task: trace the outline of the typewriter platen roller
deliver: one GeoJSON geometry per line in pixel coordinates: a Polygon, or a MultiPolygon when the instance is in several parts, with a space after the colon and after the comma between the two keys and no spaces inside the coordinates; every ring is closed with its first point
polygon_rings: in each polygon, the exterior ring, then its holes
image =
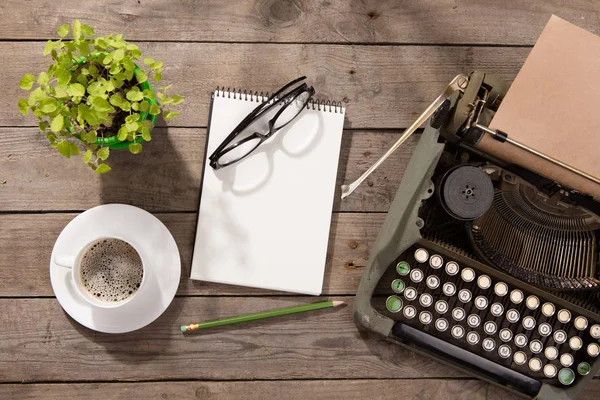
{"type": "MultiPolygon", "coordinates": [[[[492,75],[476,71],[469,75],[468,84],[445,100],[431,118],[420,139],[374,247],[358,290],[355,319],[359,327],[379,333],[392,341],[460,368],[476,376],[530,397],[545,398],[574,398],[600,369],[600,279],[599,262],[600,204],[591,196],[569,187],[569,182],[551,179],[511,160],[503,159],[498,151],[488,152],[478,146],[486,135],[495,138],[500,147],[510,139],[507,133],[490,130],[488,126],[508,89],[508,85],[492,75]]],[[[580,178],[586,174],[581,171],[573,170],[580,178]]]]}

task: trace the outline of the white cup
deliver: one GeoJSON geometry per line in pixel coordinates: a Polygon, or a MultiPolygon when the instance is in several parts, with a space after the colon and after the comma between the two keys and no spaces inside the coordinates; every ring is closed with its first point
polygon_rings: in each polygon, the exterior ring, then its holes
{"type": "Polygon", "coordinates": [[[92,240],[80,248],[76,255],[55,255],[54,259],[54,263],[59,266],[73,270],[71,274],[72,285],[78,294],[87,302],[97,307],[106,308],[115,308],[123,306],[132,300],[142,289],[147,277],[147,270],[146,265],[148,265],[142,253],[136,245],[130,241],[120,237],[112,236],[108,237],[102,236],[92,240]],[[143,277],[139,287],[131,296],[121,301],[115,302],[109,302],[103,301],[92,295],[85,287],[81,277],[81,265],[84,256],[91,247],[95,244],[106,239],[115,239],[120,240],[130,245],[138,254],[142,262],[143,277]]]}

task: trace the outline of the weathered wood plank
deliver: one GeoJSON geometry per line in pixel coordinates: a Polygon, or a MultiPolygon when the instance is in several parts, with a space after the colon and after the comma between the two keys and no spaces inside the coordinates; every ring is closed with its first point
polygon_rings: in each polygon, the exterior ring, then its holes
{"type": "Polygon", "coordinates": [[[143,380],[197,379],[202,380],[300,379],[337,378],[351,379],[366,378],[440,378],[466,376],[455,369],[402,349],[398,346],[358,332],[352,318],[353,298],[344,298],[349,304],[345,307],[214,329],[193,335],[182,335],[178,325],[205,319],[210,319],[317,301],[316,297],[286,298],[187,297],[175,299],[165,314],[146,328],[124,335],[101,334],[87,329],[67,317],[55,299],[0,299],[0,381],[13,383],[42,381],[143,380]]]}
{"type": "MultiPolygon", "coordinates": [[[[165,61],[167,66],[163,76],[164,81],[173,83],[175,91],[187,97],[181,108],[181,117],[171,122],[171,126],[207,126],[210,94],[217,86],[263,91],[274,91],[295,77],[307,75],[316,90],[318,98],[342,101],[347,108],[345,128],[400,128],[409,126],[438,95],[456,74],[478,69],[493,73],[509,80],[513,79],[529,52],[530,48],[427,46],[374,46],[251,44],[179,43],[140,43],[141,50],[157,59],[165,61]]],[[[1,42],[0,54],[9,54],[0,70],[0,81],[5,89],[0,101],[0,126],[38,126],[33,116],[23,117],[17,109],[18,99],[26,94],[17,86],[21,78],[27,72],[38,73],[47,69],[48,59],[41,55],[44,44],[40,42],[1,42]]]]}
{"type": "Polygon", "coordinates": [[[128,39],[146,40],[152,38],[175,41],[294,42],[349,42],[440,43],[533,44],[552,13],[556,14],[595,32],[600,31],[597,17],[599,4],[594,0],[560,1],[525,1],[513,0],[501,2],[477,1],[430,0],[415,2],[379,1],[372,0],[359,2],[298,0],[294,1],[250,0],[232,2],[175,0],[167,2],[154,0],[122,3],[109,3],[90,0],[76,2],[60,0],[45,3],[39,6],[16,0],[5,0],[0,7],[0,12],[4,17],[0,26],[0,39],[39,39],[56,38],[56,27],[77,18],[97,28],[97,33],[123,32],[128,39]],[[36,28],[24,30],[24,26],[36,28]]]}
{"type": "MultiPolygon", "coordinates": [[[[152,211],[197,211],[207,129],[181,128],[157,128],[153,134],[153,140],[145,146],[141,154],[134,156],[127,151],[112,151],[109,163],[114,169],[108,174],[99,176],[83,164],[81,157],[68,160],[49,147],[46,139],[37,128],[0,128],[0,181],[7,181],[0,185],[0,211],[47,210],[84,210],[103,203],[127,203],[152,211]]],[[[362,185],[349,197],[341,202],[339,194],[339,186],[357,178],[390,147],[400,135],[400,131],[383,132],[363,131],[344,131],[337,180],[337,190],[333,210],[338,211],[387,212],[399,185],[406,166],[420,136],[415,135],[396,152],[362,185]]]]}
{"type": "MultiPolygon", "coordinates": [[[[63,228],[76,214],[56,214],[28,215],[18,214],[16,215],[0,215],[0,292],[0,296],[49,296],[53,295],[48,272],[50,255],[55,241],[63,228]]],[[[384,214],[333,214],[323,289],[323,295],[346,294],[354,294],[363,273],[369,250],[372,246],[384,218],[384,214]]],[[[196,224],[196,214],[156,214],[171,231],[178,245],[182,260],[182,274],[178,295],[258,295],[275,293],[270,291],[189,280],[189,275],[192,249],[196,224]]]]}

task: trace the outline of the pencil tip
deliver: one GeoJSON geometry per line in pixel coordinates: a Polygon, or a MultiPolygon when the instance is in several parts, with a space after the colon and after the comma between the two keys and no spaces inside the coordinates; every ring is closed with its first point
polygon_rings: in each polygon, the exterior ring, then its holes
{"type": "Polygon", "coordinates": [[[345,305],[346,303],[343,301],[332,301],[333,307],[336,307],[341,305],[345,305]]]}

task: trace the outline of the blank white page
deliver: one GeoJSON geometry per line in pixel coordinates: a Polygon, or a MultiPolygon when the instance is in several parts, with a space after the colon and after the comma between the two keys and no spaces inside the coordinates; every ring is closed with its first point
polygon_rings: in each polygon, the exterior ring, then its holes
{"type": "Polygon", "coordinates": [[[215,171],[208,165],[208,157],[241,120],[264,99],[260,97],[224,91],[214,92],[201,192],[198,221],[191,272],[191,279],[315,295],[320,295],[322,288],[345,110],[341,107],[320,106],[320,111],[311,105],[294,120],[255,150],[253,154],[239,162],[215,171]]]}

